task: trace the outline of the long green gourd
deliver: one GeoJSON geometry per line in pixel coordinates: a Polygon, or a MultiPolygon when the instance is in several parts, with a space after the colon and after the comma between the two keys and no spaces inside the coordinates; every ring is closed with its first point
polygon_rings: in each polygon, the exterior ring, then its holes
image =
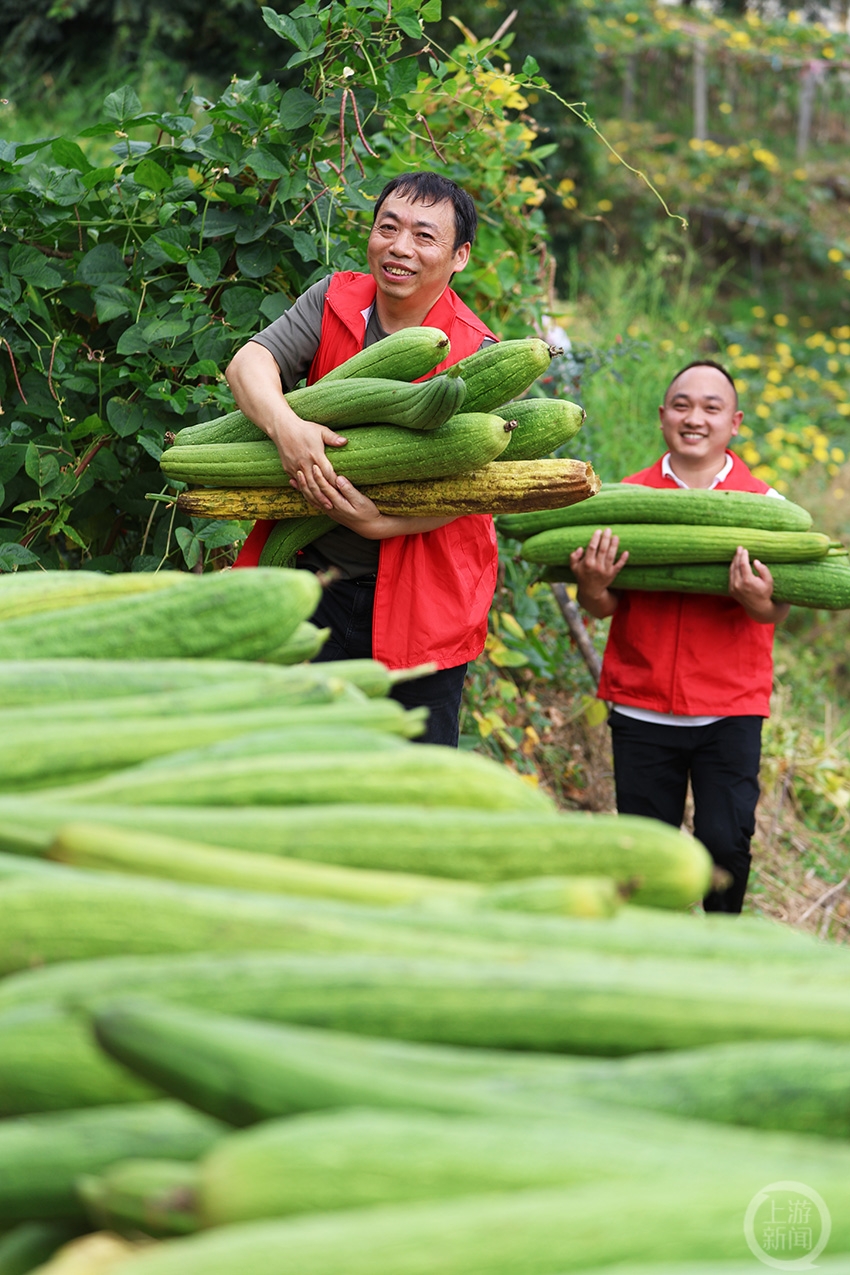
{"type": "Polygon", "coordinates": [[[405,381],[414,381],[426,375],[449,357],[451,348],[448,336],[440,329],[428,326],[417,326],[392,333],[360,351],[322,377],[321,384],[339,380],[374,376],[405,381]]]}
{"type": "Polygon", "coordinates": [[[269,653],[265,658],[267,662],[284,665],[297,664],[313,660],[319,653],[330,636],[331,630],[327,627],[321,629],[305,619],[282,645],[269,653]]]}
{"type": "MultiPolygon", "coordinates": [[[[663,1262],[702,1262],[705,1270],[723,1272],[723,1260],[745,1260],[747,1251],[742,1231],[742,1213],[759,1188],[752,1185],[769,1169],[766,1156],[755,1173],[749,1158],[739,1165],[730,1147],[730,1163],[724,1172],[719,1154],[704,1166],[682,1171],[674,1151],[669,1154],[669,1168],[570,1187],[553,1187],[462,1196],[448,1201],[421,1201],[216,1228],[197,1235],[166,1241],[115,1266],[113,1275],[232,1275],[239,1270],[258,1275],[414,1275],[524,1275],[587,1270],[643,1261],[655,1272],[664,1272],[663,1262]]],[[[833,1217],[829,1252],[840,1256],[850,1250],[850,1193],[846,1165],[831,1164],[818,1175],[811,1155],[808,1160],[833,1217]]],[[[780,1157],[789,1170],[793,1160],[780,1157]]]]}
{"type": "MultiPolygon", "coordinates": [[[[136,990],[204,1010],[370,1036],[473,1047],[608,1056],[700,1047],[723,1041],[787,1040],[805,1036],[850,1045],[849,995],[836,978],[818,986],[815,972],[784,980],[782,991],[771,990],[768,969],[737,971],[731,962],[709,962],[683,958],[673,973],[654,957],[634,958],[628,964],[610,955],[583,950],[559,954],[550,950],[513,964],[509,958],[472,960],[397,956],[378,952],[304,953],[269,959],[271,967],[265,970],[254,960],[209,961],[206,975],[187,960],[162,973],[159,990],[138,970],[136,990]],[[228,971],[234,984],[224,984],[228,971]]],[[[94,986],[81,995],[94,999],[94,986]]]]}
{"type": "Polygon", "coordinates": [[[212,767],[233,757],[258,755],[266,760],[275,753],[321,752],[322,756],[346,749],[346,732],[356,731],[355,738],[376,736],[372,749],[361,743],[363,753],[377,749],[385,733],[396,745],[400,736],[421,733],[421,714],[409,719],[397,701],[364,700],[326,705],[333,711],[323,714],[323,706],[282,705],[169,717],[131,717],[74,720],[57,713],[54,723],[17,724],[14,734],[0,736],[0,791],[15,792],[84,782],[165,756],[165,772],[187,765],[208,764],[212,767]],[[189,758],[171,759],[191,749],[189,758]],[[233,740],[233,748],[219,747],[233,740]]]}
{"type": "Polygon", "coordinates": [[[321,536],[340,525],[331,518],[321,514],[282,519],[276,522],[261,552],[259,561],[261,566],[290,568],[294,565],[297,554],[321,536]]]}
{"type": "Polygon", "coordinates": [[[193,1160],[210,1148],[224,1131],[217,1122],[181,1103],[165,1100],[65,1112],[51,1112],[0,1122],[0,1222],[12,1223],[25,1220],[85,1218],[85,1211],[73,1185],[80,1174],[96,1172],[119,1159],[134,1156],[160,1156],[177,1160],[193,1160]]]}
{"type": "MultiPolygon", "coordinates": [[[[347,443],[342,447],[325,449],[337,472],[357,484],[444,477],[477,469],[495,459],[510,443],[511,425],[495,414],[461,412],[448,419],[439,429],[423,433],[388,425],[360,426],[346,430],[347,443]]],[[[166,477],[193,484],[222,487],[287,487],[290,479],[282,468],[276,447],[268,438],[258,442],[197,444],[191,447],[170,447],[161,455],[160,466],[166,477]]]]}
{"type": "Polygon", "coordinates": [[[146,805],[299,806],[350,803],[369,805],[415,804],[424,807],[470,807],[480,810],[525,810],[538,813],[555,812],[551,798],[483,755],[456,751],[439,745],[422,744],[415,749],[388,753],[376,767],[373,758],[347,753],[311,753],[309,757],[289,756],[284,767],[274,755],[230,758],[171,766],[161,772],[139,767],[64,790],[68,800],[146,805]]]}
{"type": "MultiPolygon", "coordinates": [[[[630,564],[637,567],[673,563],[730,563],[739,545],[745,547],[751,556],[769,564],[784,562],[803,562],[825,557],[830,547],[829,537],[820,533],[759,530],[747,527],[697,527],[686,524],[611,523],[607,526],[619,539],[619,553],[628,550],[630,564]]],[[[586,547],[597,528],[597,524],[588,523],[578,526],[563,527],[535,534],[524,542],[521,556],[529,562],[547,565],[562,565],[568,563],[570,554],[579,547],[586,547]]]]}
{"type": "Polygon", "coordinates": [[[445,374],[451,378],[461,377],[467,386],[463,409],[468,412],[489,412],[525,392],[548,368],[553,357],[563,352],[560,347],[551,346],[539,338],[522,338],[498,342],[482,348],[450,367],[445,374]]]}
{"type": "Polygon", "coordinates": [[[653,489],[634,484],[603,484],[601,490],[587,502],[559,509],[499,516],[496,524],[505,535],[522,540],[545,530],[590,523],[595,519],[594,527],[606,527],[610,522],[623,523],[686,524],[698,526],[718,526],[751,527],[767,530],[808,531],[812,525],[812,516],[806,509],[790,501],[756,493],[691,489],[653,489]]]}
{"type": "Polygon", "coordinates": [[[507,421],[516,421],[516,428],[511,441],[510,454],[495,458],[514,461],[539,459],[547,456],[570,441],[578,433],[586,414],[582,407],[564,399],[537,397],[508,402],[492,410],[507,421]]]}
{"type": "Polygon", "coordinates": [[[93,1045],[90,1026],[84,1013],[53,1003],[40,1003],[0,1012],[0,1118],[54,1111],[64,1111],[91,1107],[146,1102],[163,1097],[161,1091],[121,1066],[93,1045]]]}
{"type": "MultiPolygon", "coordinates": [[[[611,917],[623,903],[622,894],[613,879],[593,876],[542,878],[488,887],[413,874],[354,869],[215,847],[176,838],[94,824],[73,824],[62,827],[49,850],[50,859],[73,866],[212,885],[392,906],[424,900],[448,900],[471,907],[567,916],[611,917]]],[[[396,738],[371,732],[350,730],[338,732],[338,747],[377,751],[400,743],[396,738]]],[[[302,746],[307,750],[317,742],[308,733],[302,746]]],[[[168,765],[166,758],[155,765],[168,765]]]]}
{"type": "Polygon", "coordinates": [[[200,952],[293,951],[382,951],[388,953],[494,955],[504,950],[504,944],[462,935],[440,935],[424,921],[402,925],[384,908],[369,908],[332,901],[263,894],[139,878],[131,882],[126,877],[70,871],[23,875],[0,880],[0,902],[4,918],[4,939],[0,957],[0,973],[9,973],[35,965],[119,955],[150,955],[200,952]]]}
{"type": "Polygon", "coordinates": [[[100,658],[146,658],[183,656],[258,659],[273,651],[316,609],[322,589],[312,572],[259,569],[250,571],[222,572],[190,577],[192,582],[151,594],[135,595],[0,621],[0,660],[94,656],[100,658]]]}
{"type": "MultiPolygon", "coordinates": [[[[850,563],[846,554],[830,552],[827,556],[811,562],[771,564],[770,569],[774,581],[773,600],[816,609],[839,610],[850,608],[850,563]]],[[[661,566],[632,567],[628,563],[617,576],[617,588],[706,594],[729,596],[729,568],[724,564],[707,564],[672,564],[661,566]]],[[[575,583],[575,578],[568,567],[550,567],[544,573],[544,580],[575,583]]]]}
{"type": "MultiPolygon", "coordinates": [[[[95,715],[116,709],[119,701],[137,697],[136,713],[151,697],[158,706],[163,692],[182,694],[191,689],[205,688],[211,707],[216,695],[212,688],[235,682],[243,684],[314,684],[341,676],[338,664],[331,670],[286,668],[233,659],[120,659],[60,656],[52,659],[23,659],[0,663],[0,703],[4,708],[29,707],[34,712],[54,712],[57,704],[70,705],[95,700],[95,715]]],[[[368,676],[362,662],[346,662],[346,679],[368,676]]],[[[367,684],[373,685],[374,675],[370,671],[367,684]]]]}
{"type": "Polygon", "coordinates": [[[228,807],[124,805],[41,796],[37,804],[24,798],[0,798],[0,846],[30,854],[40,838],[45,849],[63,824],[82,821],[160,832],[221,846],[332,864],[493,883],[539,876],[606,875],[633,889],[632,902],[662,908],[684,909],[703,898],[711,879],[711,860],[701,843],[669,826],[642,817],[560,812],[500,811],[345,804],[277,807],[228,807]]]}
{"type": "Polygon", "coordinates": [[[74,607],[97,601],[134,594],[151,593],[181,585],[192,578],[188,573],[175,571],[123,573],[111,575],[83,570],[40,571],[7,573],[0,575],[0,620],[66,607],[74,607]]]}
{"type": "MultiPolygon", "coordinates": [[[[338,429],[359,426],[391,425],[414,431],[433,431],[461,409],[467,389],[461,379],[441,375],[413,384],[400,380],[370,378],[335,381],[329,384],[323,380],[310,386],[288,392],[283,397],[300,418],[338,429]]],[[[174,435],[173,446],[247,442],[265,439],[267,435],[239,411],[215,420],[187,427],[174,435]]]]}

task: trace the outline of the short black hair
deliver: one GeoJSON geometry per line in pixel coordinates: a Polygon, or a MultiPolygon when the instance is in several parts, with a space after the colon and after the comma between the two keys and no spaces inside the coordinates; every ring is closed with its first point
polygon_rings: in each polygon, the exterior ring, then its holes
{"type": "Polygon", "coordinates": [[[385,200],[393,194],[411,201],[431,205],[448,201],[453,205],[455,220],[455,233],[454,252],[466,243],[474,243],[478,220],[475,205],[470,195],[453,181],[429,169],[416,172],[403,174],[391,180],[381,191],[374,209],[373,225],[385,200]]]}
{"type": "Polygon", "coordinates": [[[728,380],[733,392],[733,401],[736,409],[738,405],[738,395],[734,380],[729,371],[719,363],[710,359],[698,359],[681,368],[671,379],[666,388],[661,402],[666,402],[667,395],[677,379],[690,369],[698,367],[710,367],[720,372],[728,380]]]}

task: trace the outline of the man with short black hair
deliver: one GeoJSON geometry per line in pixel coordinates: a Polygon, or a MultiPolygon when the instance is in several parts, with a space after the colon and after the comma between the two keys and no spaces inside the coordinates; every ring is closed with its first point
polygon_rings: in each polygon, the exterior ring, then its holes
{"type": "MultiPolygon", "coordinates": [[[[331,428],[297,418],[283,395],[304,377],[312,384],[361,349],[403,328],[432,325],[448,334],[452,353],[430,376],[497,339],[450,288],[450,281],[467,265],[478,222],[474,202],[460,186],[436,173],[426,171],[400,175],[385,186],[377,201],[367,249],[368,273],[339,272],[310,287],[285,313],[239,350],[225,372],[239,408],[275,442],[284,469],[308,502],[340,525],[303,551],[298,564],[318,572],[333,567],[340,578],[326,588],[313,622],[333,631],[318,660],[375,656],[393,669],[435,662],[438,672],[395,687],[393,695],[408,707],[426,705],[430,712],[425,741],[457,745],[460,701],[467,663],[483,650],[498,564],[495,534],[490,516],[406,518],[386,516],[333,467],[331,449],[344,446],[346,439],[331,428]]],[[[273,523],[257,523],[235,566],[255,566],[273,523]]]]}
{"type": "MultiPolygon", "coordinates": [[[[789,605],[772,602],[773,580],[768,568],[739,547],[730,566],[729,597],[616,589],[616,577],[629,558],[609,529],[598,529],[587,546],[570,556],[580,604],[596,618],[612,617],[598,694],[613,706],[610,716],[618,812],[650,816],[681,826],[689,777],[694,797],[694,832],[733,881],[727,890],[712,890],[703,900],[706,911],[741,912],[750,868],[750,842],[755,826],[762,719],[769,715],[774,625],[787,616],[789,605]]],[[[728,449],[743,420],[733,380],[723,366],[709,360],[691,363],[673,377],[658,413],[668,450],[653,466],[626,478],[626,482],[657,488],[673,487],[749,491],[779,496],[728,449]]]]}

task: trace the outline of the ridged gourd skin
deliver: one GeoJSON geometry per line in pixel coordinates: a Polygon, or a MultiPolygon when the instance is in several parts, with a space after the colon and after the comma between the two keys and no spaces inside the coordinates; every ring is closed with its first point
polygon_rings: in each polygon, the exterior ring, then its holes
{"type": "Polygon", "coordinates": [[[325,384],[329,382],[357,377],[377,377],[407,381],[415,381],[425,376],[449,357],[451,348],[448,336],[437,327],[419,326],[392,333],[360,351],[322,377],[320,383],[325,384]]]}
{"type": "Polygon", "coordinates": [[[494,955],[499,945],[458,935],[442,936],[423,923],[398,926],[385,908],[186,884],[138,877],[131,883],[119,875],[67,870],[44,874],[30,874],[3,880],[4,944],[0,956],[0,972],[6,974],[44,964],[101,958],[202,953],[375,951],[388,953],[494,955]]]}
{"type": "Polygon", "coordinates": [[[489,412],[522,394],[547,370],[554,355],[562,352],[559,347],[551,346],[539,338],[522,338],[498,342],[482,348],[453,365],[447,372],[448,377],[461,377],[466,384],[465,412],[489,412]]]}
{"type": "Polygon", "coordinates": [[[812,516],[806,509],[790,501],[756,493],[691,489],[653,489],[634,484],[603,484],[599,492],[590,499],[594,502],[579,509],[575,506],[500,517],[497,524],[503,534],[520,541],[545,530],[588,523],[597,518],[596,526],[605,527],[611,522],[624,523],[686,524],[700,526],[744,526],[766,530],[809,531],[812,525],[812,516]]]}
{"type": "MultiPolygon", "coordinates": [[[[850,608],[850,563],[845,555],[830,555],[811,562],[770,564],[774,585],[772,597],[775,602],[817,609],[841,610],[850,608]]],[[[617,579],[617,588],[667,592],[675,592],[729,596],[729,572],[726,564],[672,564],[664,566],[631,567],[628,563],[620,572],[617,579]]],[[[575,583],[575,578],[568,567],[550,567],[542,575],[547,582],[575,583]]]]}
{"type": "Polygon", "coordinates": [[[50,1111],[65,1111],[97,1106],[150,1101],[162,1097],[161,1091],[119,1066],[107,1056],[92,1049],[91,1031],[85,1015],[71,1008],[53,1003],[40,1003],[0,1012],[0,1118],[50,1111]]]}
{"type": "MultiPolygon", "coordinates": [[[[283,396],[299,418],[338,429],[354,426],[388,424],[417,431],[433,431],[462,408],[466,391],[463,380],[441,375],[414,384],[404,381],[373,377],[327,383],[323,380],[312,385],[291,391],[283,396]]],[[[224,418],[187,427],[174,435],[173,446],[196,445],[200,443],[258,441],[268,436],[241,413],[230,413],[224,418]]]]}
{"type": "Polygon", "coordinates": [[[222,759],[212,763],[168,767],[166,774],[135,767],[65,791],[70,800],[163,805],[325,805],[329,803],[398,804],[447,807],[476,807],[483,810],[521,810],[548,812],[556,808],[548,796],[486,757],[425,744],[414,749],[386,755],[378,768],[371,757],[331,754],[290,757],[285,768],[273,755],[222,759]],[[333,773],[333,785],[326,782],[333,773]]]}
{"type": "MultiPolygon", "coordinates": [[[[829,537],[820,533],[771,531],[744,527],[697,527],[688,524],[612,523],[606,524],[613,534],[619,537],[619,553],[628,550],[630,564],[636,567],[674,563],[722,563],[731,561],[738,546],[744,546],[751,556],[769,564],[784,562],[803,562],[825,557],[830,547],[829,537]]],[[[563,527],[539,533],[524,541],[521,556],[529,562],[546,565],[567,565],[571,552],[580,547],[586,547],[597,528],[596,523],[580,526],[563,527]]]]}
{"type": "Polygon", "coordinates": [[[112,575],[83,570],[49,570],[45,571],[0,574],[0,621],[34,613],[78,606],[128,595],[149,593],[178,586],[187,580],[187,573],[173,571],[120,573],[112,575]]]}
{"type": "MultiPolygon", "coordinates": [[[[582,1143],[580,1153],[558,1125],[540,1121],[468,1116],[462,1120],[441,1113],[357,1109],[310,1113],[264,1122],[255,1128],[232,1133],[199,1162],[197,1176],[197,1217],[203,1228],[261,1219],[371,1206],[408,1200],[449,1198],[483,1191],[518,1190],[535,1185],[591,1181],[616,1163],[609,1144],[596,1156],[582,1143]]],[[[625,1134],[616,1145],[621,1154],[630,1148],[625,1134]]]]}
{"type": "Polygon", "coordinates": [[[305,619],[298,626],[292,635],[279,647],[272,651],[265,657],[267,662],[286,665],[312,661],[319,653],[330,636],[331,630],[327,627],[321,629],[305,619]]]}
{"type": "Polygon", "coordinates": [[[209,844],[332,864],[491,883],[539,876],[608,875],[625,884],[640,882],[630,901],[651,907],[682,909],[701,899],[709,887],[712,864],[702,844],[666,825],[636,816],[561,814],[414,807],[347,805],[260,807],[120,805],[114,802],[72,801],[57,793],[36,803],[24,798],[0,798],[0,845],[6,830],[18,828],[16,836],[6,832],[9,848],[34,853],[32,842],[40,836],[45,849],[63,824],[82,820],[203,840],[209,844]],[[27,833],[26,844],[19,846],[16,838],[27,833]]]}
{"type": "MultiPolygon", "coordinates": [[[[669,1147],[668,1170],[619,1176],[575,1187],[552,1186],[501,1192],[486,1191],[457,1198],[334,1212],[221,1227],[155,1245],[122,1262],[115,1275],[272,1275],[470,1275],[540,1275],[544,1272],[589,1271],[610,1267],[625,1275],[638,1275],[639,1267],[623,1265],[637,1258],[645,1262],[641,1275],[698,1275],[700,1266],[714,1275],[745,1275],[750,1266],[741,1257],[741,1199],[751,1198],[752,1180],[761,1180],[771,1165],[762,1157],[755,1172],[749,1157],[740,1167],[737,1141],[726,1156],[711,1155],[702,1166],[689,1163],[688,1172],[677,1171],[676,1151],[669,1147]]],[[[850,1248],[845,1220],[850,1210],[844,1164],[839,1170],[831,1164],[817,1184],[838,1223],[833,1222],[830,1254],[850,1248]]],[[[825,1266],[834,1275],[847,1275],[848,1262],[841,1257],[825,1266]]],[[[782,1156],[783,1171],[792,1175],[795,1160],[782,1156]]]]}
{"type": "MultiPolygon", "coordinates": [[[[0,702],[4,709],[24,707],[55,714],[57,704],[67,706],[90,702],[90,715],[100,716],[104,711],[115,711],[119,700],[136,697],[133,712],[145,711],[144,705],[150,701],[154,712],[161,712],[162,696],[206,688],[209,696],[213,687],[229,687],[236,682],[247,686],[258,683],[303,687],[342,677],[338,663],[330,670],[267,667],[262,663],[232,659],[104,659],[61,656],[51,660],[25,659],[0,664],[0,702]]],[[[346,662],[346,680],[365,677],[371,687],[376,679],[369,661],[364,669],[362,662],[346,662]]]]}
{"type": "Polygon", "coordinates": [[[340,525],[335,520],[324,515],[319,514],[277,520],[260,554],[259,565],[266,567],[291,568],[294,564],[297,554],[320,537],[340,525]]]}
{"type": "Polygon", "coordinates": [[[208,1150],[224,1131],[217,1122],[181,1103],[164,1100],[82,1110],[38,1114],[0,1123],[0,1222],[11,1223],[31,1219],[85,1219],[85,1211],[75,1191],[75,1180],[83,1173],[99,1171],[117,1160],[137,1156],[160,1156],[177,1160],[193,1160],[208,1150]]]}
{"type": "MultiPolygon", "coordinates": [[[[788,1040],[801,1036],[850,1046],[847,990],[834,981],[822,987],[793,980],[781,990],[771,983],[769,969],[736,973],[734,963],[683,959],[675,971],[663,971],[653,957],[635,957],[629,962],[590,949],[567,956],[539,950],[518,961],[506,956],[467,960],[356,952],[272,957],[277,983],[254,966],[230,967],[236,986],[223,986],[223,963],[214,982],[210,976],[189,987],[185,970],[164,973],[161,990],[150,993],[175,1007],[191,1006],[197,1014],[231,1013],[269,1022],[282,1022],[364,1036],[476,1048],[529,1050],[549,1054],[619,1057],[651,1051],[702,1047],[719,1042],[788,1040]]],[[[156,1084],[159,1079],[144,1067],[139,1074],[156,1084]]],[[[82,993],[96,1007],[105,997],[82,993]]],[[[167,1092],[182,1098],[186,1091],[163,1085],[167,1092]]],[[[216,1116],[223,1112],[198,1104],[216,1116]]]]}
{"type": "Polygon", "coordinates": [[[492,410],[506,420],[515,420],[517,427],[511,439],[510,453],[496,458],[509,461],[534,460],[548,456],[571,440],[579,431],[586,415],[582,407],[564,399],[537,397],[508,402],[492,410]]]}
{"type": "Polygon", "coordinates": [[[190,577],[181,587],[0,621],[0,659],[21,659],[94,656],[99,658],[179,656],[259,659],[281,644],[303,619],[310,618],[322,593],[318,580],[309,572],[259,569],[251,571],[222,572],[190,577]]]}
{"type": "MultiPolygon", "coordinates": [[[[494,414],[460,412],[434,431],[416,432],[393,426],[355,427],[346,431],[347,444],[326,450],[336,472],[357,484],[436,478],[475,470],[495,459],[509,445],[511,434],[510,424],[494,414]]],[[[281,465],[277,449],[269,439],[253,443],[211,444],[166,449],[159,462],[164,476],[193,484],[217,487],[287,487],[290,480],[281,465]]]]}

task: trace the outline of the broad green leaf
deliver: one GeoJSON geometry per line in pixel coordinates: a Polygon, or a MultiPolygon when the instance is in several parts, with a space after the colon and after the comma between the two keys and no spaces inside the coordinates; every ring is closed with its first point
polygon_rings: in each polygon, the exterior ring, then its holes
{"type": "Polygon", "coordinates": [[[273,293],[266,296],[261,303],[259,308],[261,313],[270,323],[273,322],[291,307],[292,301],[281,293],[273,293]]]}
{"type": "Polygon", "coordinates": [[[147,188],[158,192],[169,188],[172,183],[171,175],[154,159],[148,156],[137,165],[133,171],[133,179],[139,184],[147,188]]]}
{"type": "Polygon", "coordinates": [[[287,40],[303,52],[309,50],[322,31],[316,19],[304,18],[296,20],[284,14],[279,14],[268,7],[263,7],[262,13],[265,24],[279,37],[287,40]]]}
{"type": "Polygon", "coordinates": [[[143,323],[138,322],[129,326],[121,335],[116,344],[116,352],[120,355],[145,354],[149,350],[150,342],[145,334],[145,327],[143,323]]]}
{"type": "Polygon", "coordinates": [[[159,342],[172,339],[183,335],[190,330],[191,325],[188,319],[180,317],[158,318],[144,322],[144,334],[149,343],[159,342]]]}
{"type": "Polygon", "coordinates": [[[190,571],[201,559],[203,547],[199,537],[187,527],[176,527],[175,532],[175,537],[181,549],[186,566],[190,571]]]}
{"type": "Polygon", "coordinates": [[[49,259],[34,247],[16,244],[11,249],[9,255],[9,265],[11,273],[20,277],[27,283],[40,288],[56,288],[63,282],[63,276],[49,263],[49,259]]]}
{"type": "Polygon", "coordinates": [[[116,318],[133,314],[138,306],[139,302],[139,297],[128,289],[110,284],[105,284],[95,290],[94,297],[97,317],[101,323],[106,323],[116,318]]]}
{"type": "Polygon", "coordinates": [[[30,550],[22,545],[14,543],[0,544],[0,571],[14,571],[17,567],[36,565],[39,561],[38,556],[30,550]]]}
{"type": "Polygon", "coordinates": [[[261,278],[270,273],[279,259],[280,254],[268,242],[259,242],[242,246],[237,250],[236,259],[239,272],[248,278],[261,278]]]}
{"type": "Polygon", "coordinates": [[[199,527],[196,534],[199,540],[210,549],[226,546],[244,538],[246,533],[246,523],[238,521],[227,521],[209,520],[199,527]]]}
{"type": "Polygon", "coordinates": [[[139,115],[142,109],[141,101],[135,91],[129,86],[125,85],[108,95],[104,101],[104,109],[106,116],[119,122],[123,122],[139,115]]]}
{"type": "Polygon", "coordinates": [[[238,327],[251,327],[256,324],[256,320],[263,295],[256,289],[237,285],[227,289],[222,293],[221,302],[222,307],[230,323],[238,327]]]}
{"type": "Polygon", "coordinates": [[[221,259],[215,247],[208,245],[199,253],[194,254],[189,257],[187,265],[187,272],[192,281],[202,287],[208,287],[215,283],[219,277],[221,269],[221,259]]]}
{"type": "Polygon", "coordinates": [[[315,98],[300,88],[291,88],[283,95],[280,106],[279,119],[282,126],[287,129],[293,131],[306,125],[312,120],[318,110],[318,104],[315,98]]]}
{"type": "Polygon", "coordinates": [[[412,15],[398,14],[394,14],[395,24],[411,39],[420,39],[422,36],[422,27],[420,22],[412,15]]]}
{"type": "Polygon", "coordinates": [[[136,405],[116,396],[111,398],[107,404],[107,417],[112,428],[120,437],[127,437],[135,432],[139,421],[136,405]]]}
{"type": "Polygon", "coordinates": [[[23,443],[7,443],[0,447],[0,481],[6,482],[17,474],[25,462],[28,449],[28,445],[23,443]]]}
{"type": "Polygon", "coordinates": [[[59,137],[52,143],[51,150],[54,157],[63,167],[77,169],[80,173],[85,174],[92,170],[92,165],[78,144],[65,137],[59,137]]]}
{"type": "Polygon", "coordinates": [[[97,244],[84,255],[77,268],[77,277],[80,282],[96,287],[107,284],[121,284],[127,277],[129,270],[119,249],[115,244],[106,242],[97,244]]]}

